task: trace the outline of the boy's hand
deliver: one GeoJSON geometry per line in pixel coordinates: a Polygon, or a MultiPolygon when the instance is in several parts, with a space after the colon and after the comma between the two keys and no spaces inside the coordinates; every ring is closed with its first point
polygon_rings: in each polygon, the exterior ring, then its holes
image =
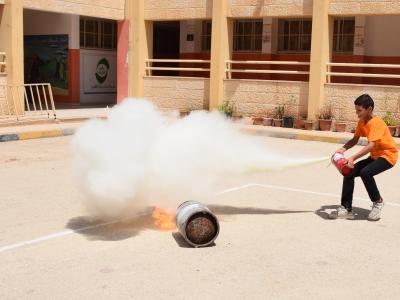
{"type": "Polygon", "coordinates": [[[355,161],[353,157],[350,157],[349,159],[348,157],[347,164],[350,168],[354,168],[354,161],[355,161]]]}
{"type": "Polygon", "coordinates": [[[342,154],[346,151],[348,150],[346,149],[342,147],[343,148],[339,148],[339,149],[335,151],[335,153],[339,153],[342,154]]]}

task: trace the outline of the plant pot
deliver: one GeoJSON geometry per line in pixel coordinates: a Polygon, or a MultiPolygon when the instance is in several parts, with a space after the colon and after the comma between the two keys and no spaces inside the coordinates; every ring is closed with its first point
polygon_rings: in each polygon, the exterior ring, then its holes
{"type": "Polygon", "coordinates": [[[293,128],[294,126],[294,118],[292,117],[283,117],[283,127],[286,128],[293,128]]]}
{"type": "Polygon", "coordinates": [[[313,130],[314,122],[312,121],[304,121],[304,128],[307,130],[313,130]]]}
{"type": "Polygon", "coordinates": [[[273,126],[278,127],[282,127],[282,125],[283,119],[273,119],[273,126]]]}
{"type": "Polygon", "coordinates": [[[233,121],[239,121],[243,119],[243,116],[232,116],[231,119],[233,121]]]}
{"type": "Polygon", "coordinates": [[[180,117],[185,117],[189,115],[190,113],[190,111],[180,111],[180,117]]]}
{"type": "Polygon", "coordinates": [[[319,129],[322,131],[330,131],[331,129],[332,124],[332,120],[324,120],[320,119],[319,122],[319,129]]]}
{"type": "Polygon", "coordinates": [[[266,126],[272,126],[273,120],[272,118],[263,118],[263,125],[266,126]]]}
{"type": "Polygon", "coordinates": [[[395,136],[396,132],[397,126],[388,126],[390,132],[392,136],[395,136]]]}
{"type": "Polygon", "coordinates": [[[400,137],[400,125],[398,125],[397,128],[397,136],[400,137]]]}
{"type": "Polygon", "coordinates": [[[261,117],[253,117],[253,125],[262,125],[263,123],[263,118],[261,117]]]}
{"type": "Polygon", "coordinates": [[[294,128],[299,129],[303,129],[304,127],[305,121],[302,119],[296,119],[294,123],[294,128]]]}
{"type": "Polygon", "coordinates": [[[346,128],[347,124],[342,122],[336,122],[335,125],[335,131],[338,132],[345,132],[346,130],[346,128]]]}

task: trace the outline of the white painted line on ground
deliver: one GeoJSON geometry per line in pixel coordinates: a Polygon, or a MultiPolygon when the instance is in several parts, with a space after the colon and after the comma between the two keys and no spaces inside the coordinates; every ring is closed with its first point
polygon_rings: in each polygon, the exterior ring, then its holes
{"type": "MultiPolygon", "coordinates": [[[[110,225],[124,221],[125,220],[115,220],[108,222],[99,224],[85,227],[73,230],[66,230],[56,233],[45,236],[35,239],[21,242],[2,247],[0,249],[0,253],[7,251],[12,250],[26,246],[35,244],[49,240],[69,235],[75,233],[106,226],[110,225]]],[[[252,187],[259,187],[278,190],[291,192],[295,192],[336,198],[340,198],[340,195],[336,194],[319,192],[312,191],[280,186],[256,183],[250,183],[244,185],[232,188],[227,189],[216,193],[217,196],[241,190],[252,187]]],[[[397,207],[400,207],[400,204],[396,203],[389,202],[385,202],[386,205],[397,207]]],[[[370,202],[370,200],[365,198],[358,197],[354,197],[355,200],[359,200],[363,201],[370,202]]]]}
{"type": "MultiPolygon", "coordinates": [[[[340,198],[341,196],[337,194],[328,193],[311,191],[309,190],[305,190],[280,186],[271,185],[265,184],[253,183],[251,183],[246,186],[253,187],[261,187],[271,189],[286,191],[311,194],[322,196],[337,198],[340,198]]],[[[358,200],[367,202],[371,202],[371,200],[366,198],[358,197],[354,197],[354,200],[358,200]]],[[[400,204],[391,202],[386,202],[385,200],[385,204],[389,206],[400,207],[400,204]]]]}
{"type": "Polygon", "coordinates": [[[92,229],[113,224],[120,222],[122,221],[120,220],[116,220],[108,222],[85,227],[74,230],[66,230],[52,234],[35,239],[21,242],[7,246],[1,247],[0,249],[0,253],[3,252],[14,249],[30,245],[39,243],[48,240],[61,237],[64,236],[69,235],[76,232],[80,232],[92,229]]]}
{"type": "Polygon", "coordinates": [[[240,186],[224,190],[220,192],[216,193],[216,197],[217,196],[224,194],[233,192],[248,188],[253,186],[255,184],[249,183],[251,184],[247,184],[240,186]]]}

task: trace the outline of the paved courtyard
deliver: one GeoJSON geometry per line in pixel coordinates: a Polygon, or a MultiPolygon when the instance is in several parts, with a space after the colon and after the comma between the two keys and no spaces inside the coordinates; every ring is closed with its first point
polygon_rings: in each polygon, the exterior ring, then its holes
{"type": "MultiPolygon", "coordinates": [[[[398,299],[400,292],[400,233],[399,229],[400,211],[399,183],[400,171],[398,167],[377,177],[378,185],[387,203],[382,220],[374,223],[365,220],[371,206],[361,181],[357,179],[354,204],[357,215],[356,220],[327,220],[327,213],[338,206],[342,178],[333,166],[327,166],[328,162],[274,173],[257,173],[221,179],[216,197],[210,200],[210,208],[219,216],[221,230],[214,246],[200,249],[189,248],[175,231],[157,231],[150,216],[145,216],[129,221],[106,224],[87,215],[81,205],[81,196],[73,180],[70,147],[71,137],[0,143],[0,299],[339,299],[398,299]]],[[[260,138],[269,147],[291,155],[317,157],[329,155],[340,145],[333,144],[268,138],[260,138]]]]}

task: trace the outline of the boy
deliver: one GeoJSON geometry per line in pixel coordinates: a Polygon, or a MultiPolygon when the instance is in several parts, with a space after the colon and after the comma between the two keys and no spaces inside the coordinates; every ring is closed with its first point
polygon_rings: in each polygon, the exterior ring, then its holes
{"type": "Polygon", "coordinates": [[[342,191],[341,206],[335,211],[328,216],[332,219],[342,218],[353,219],[352,204],[355,177],[361,177],[366,189],[373,204],[372,209],[368,217],[368,221],[377,221],[380,219],[382,210],[384,205],[383,200],[380,194],[373,176],[383,172],[391,168],[396,164],[398,156],[398,151],[393,139],[387,126],[381,118],[373,115],[374,103],[372,98],[369,95],[365,94],[358,97],[354,102],[356,111],[359,121],[353,138],[349,141],[341,148],[336,151],[338,153],[343,153],[357,144],[360,137],[367,137],[369,144],[348,159],[348,166],[353,168],[351,175],[344,177],[342,191]],[[370,152],[370,157],[354,164],[355,161],[370,152]]]}

